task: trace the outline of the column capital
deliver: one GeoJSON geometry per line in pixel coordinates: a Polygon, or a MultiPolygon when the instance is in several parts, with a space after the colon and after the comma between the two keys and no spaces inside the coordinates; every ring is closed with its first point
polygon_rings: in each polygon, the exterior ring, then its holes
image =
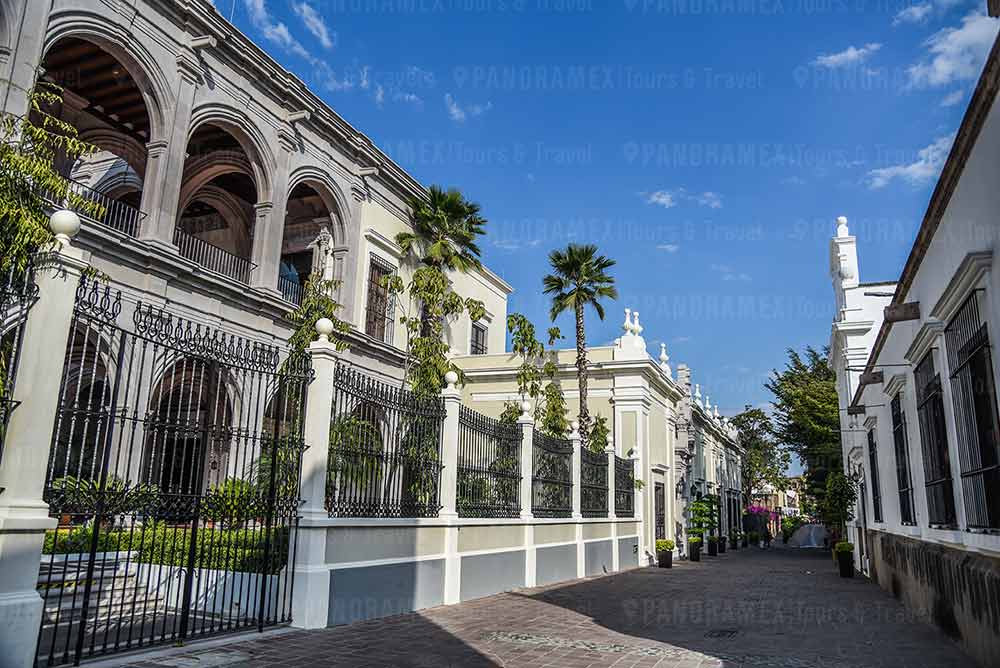
{"type": "Polygon", "coordinates": [[[153,159],[158,158],[166,154],[169,145],[168,141],[161,139],[155,140],[146,143],[147,153],[148,158],[153,159]]]}
{"type": "Polygon", "coordinates": [[[274,207],[273,202],[269,201],[265,201],[261,202],[258,202],[253,205],[253,208],[256,214],[258,215],[270,213],[274,207]]]}
{"type": "Polygon", "coordinates": [[[200,60],[193,50],[188,47],[182,47],[175,58],[178,73],[183,81],[196,86],[201,84],[203,80],[203,74],[200,60]]]}

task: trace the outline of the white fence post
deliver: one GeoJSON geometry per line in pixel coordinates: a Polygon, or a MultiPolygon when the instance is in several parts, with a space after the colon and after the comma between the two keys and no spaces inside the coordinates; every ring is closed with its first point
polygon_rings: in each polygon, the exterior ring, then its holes
{"type": "Polygon", "coordinates": [[[450,525],[445,527],[445,571],[444,604],[459,603],[461,595],[461,559],[458,548],[458,539],[459,527],[453,522],[458,519],[457,504],[459,433],[460,425],[461,393],[456,385],[459,379],[457,373],[450,371],[444,376],[448,386],[441,393],[445,408],[445,417],[442,432],[441,461],[442,467],[439,480],[441,510],[438,517],[453,521],[450,525]]]}
{"type": "Polygon", "coordinates": [[[571,426],[571,431],[569,438],[572,444],[571,475],[572,484],[571,497],[571,515],[575,523],[576,558],[577,564],[577,578],[583,578],[586,573],[582,515],[582,455],[581,448],[582,444],[578,421],[572,421],[571,426]]]}
{"type": "Polygon", "coordinates": [[[42,498],[50,447],[59,404],[60,387],[77,288],[87,263],[85,251],[70,246],[70,239],[79,229],[79,218],[68,212],[56,212],[51,221],[59,243],[55,250],[39,255],[35,277],[39,297],[28,313],[23,332],[23,346],[16,372],[14,400],[21,403],[12,412],[6,433],[3,457],[0,468],[0,637],[0,662],[5,666],[24,668],[34,665],[35,651],[43,609],[43,601],[37,590],[41,554],[46,530],[55,528],[58,522],[49,516],[49,508],[42,498]]]}
{"type": "Polygon", "coordinates": [[[526,521],[524,529],[525,559],[525,587],[535,587],[537,580],[536,559],[537,553],[535,545],[532,504],[533,494],[533,459],[534,451],[533,444],[534,422],[532,415],[532,404],[525,400],[521,405],[522,414],[518,420],[522,435],[520,456],[521,470],[520,496],[521,512],[520,517],[526,521]]]}
{"type": "Polygon", "coordinates": [[[335,328],[330,320],[323,318],[316,323],[316,330],[319,336],[310,346],[314,377],[308,388],[304,425],[304,439],[307,446],[302,456],[302,477],[300,491],[302,503],[298,528],[293,577],[292,622],[293,627],[308,629],[324,628],[328,625],[330,610],[330,572],[326,562],[327,530],[326,494],[329,460],[329,434],[332,417],[334,394],[334,380],[337,361],[337,347],[329,338],[335,328]]]}
{"type": "Polygon", "coordinates": [[[613,445],[609,445],[604,449],[608,460],[608,517],[611,522],[612,534],[612,569],[615,573],[620,570],[620,557],[618,543],[618,525],[616,521],[617,517],[615,504],[616,488],[615,470],[616,464],[616,451],[613,445]]]}

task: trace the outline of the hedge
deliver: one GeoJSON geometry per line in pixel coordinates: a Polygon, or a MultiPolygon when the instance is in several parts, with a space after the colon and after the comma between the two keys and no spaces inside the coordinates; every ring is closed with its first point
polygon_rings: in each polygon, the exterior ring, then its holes
{"type": "MultiPolygon", "coordinates": [[[[288,527],[275,527],[270,530],[270,553],[266,565],[264,561],[267,533],[265,529],[219,529],[198,527],[195,566],[204,569],[275,574],[287,564],[289,532],[288,527]]],[[[98,534],[97,552],[136,552],[134,563],[188,566],[191,532],[190,528],[175,528],[160,524],[137,527],[133,530],[115,529],[102,530],[98,534]]],[[[71,529],[50,530],[46,532],[43,554],[62,554],[89,553],[93,537],[92,526],[78,526],[71,529]]]]}

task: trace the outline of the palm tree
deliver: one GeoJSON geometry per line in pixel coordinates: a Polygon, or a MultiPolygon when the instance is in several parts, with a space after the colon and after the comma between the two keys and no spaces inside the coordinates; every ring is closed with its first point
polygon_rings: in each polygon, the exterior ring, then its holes
{"type": "Polygon", "coordinates": [[[543,278],[544,293],[553,296],[549,315],[553,321],[563,312],[571,310],[575,313],[577,354],[576,361],[580,397],[579,420],[582,443],[585,448],[589,437],[590,418],[587,403],[587,365],[584,318],[584,310],[589,304],[603,321],[605,314],[601,299],[616,299],[618,295],[613,277],[606,272],[615,265],[615,261],[599,254],[596,245],[569,244],[565,250],[555,250],[550,253],[549,260],[554,272],[543,278]]]}
{"type": "Polygon", "coordinates": [[[415,197],[410,201],[412,231],[397,233],[396,240],[405,255],[414,254],[420,263],[439,268],[444,268],[464,273],[472,269],[481,267],[480,251],[475,239],[484,233],[485,220],[480,214],[480,208],[478,204],[466,200],[457,189],[444,190],[438,186],[430,186],[427,199],[415,197]]]}

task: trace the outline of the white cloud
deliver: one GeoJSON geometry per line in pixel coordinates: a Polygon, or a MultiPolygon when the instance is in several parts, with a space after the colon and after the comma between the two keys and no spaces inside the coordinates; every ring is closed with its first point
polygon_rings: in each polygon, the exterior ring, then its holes
{"type": "Polygon", "coordinates": [[[312,6],[303,1],[301,2],[292,2],[292,8],[295,13],[303,22],[306,28],[320,43],[325,49],[331,49],[334,45],[336,34],[329,30],[324,20],[312,6]]]}
{"type": "Polygon", "coordinates": [[[923,22],[933,9],[933,5],[929,2],[926,2],[909,6],[897,12],[893,19],[892,25],[895,26],[906,23],[918,23],[923,22]]]}
{"type": "Polygon", "coordinates": [[[693,340],[691,336],[678,336],[673,338],[672,343],[677,344],[681,344],[689,342],[693,340]]]}
{"type": "Polygon", "coordinates": [[[679,244],[664,243],[656,246],[657,249],[664,251],[671,254],[676,253],[679,249],[679,244]]]}
{"type": "Polygon", "coordinates": [[[423,99],[419,96],[411,92],[395,91],[392,96],[392,101],[407,103],[419,107],[423,106],[423,99]]]}
{"type": "Polygon", "coordinates": [[[997,34],[998,25],[997,21],[977,11],[966,15],[959,26],[944,28],[935,33],[923,43],[928,52],[926,57],[908,68],[909,85],[913,87],[931,87],[948,85],[954,82],[973,79],[977,77],[997,34]]]}
{"type": "Polygon", "coordinates": [[[320,62],[297,40],[292,36],[284,23],[274,21],[269,12],[265,0],[245,0],[251,23],[267,40],[292,53],[301,57],[312,65],[316,65],[320,62]]]}
{"type": "Polygon", "coordinates": [[[825,67],[830,69],[860,64],[866,60],[880,49],[882,45],[879,43],[869,43],[859,48],[852,45],[840,52],[829,54],[822,54],[813,60],[812,64],[819,67],[825,67]]]}
{"type": "Polygon", "coordinates": [[[675,206],[676,202],[674,196],[670,191],[660,190],[649,194],[646,200],[647,204],[652,204],[660,206],[664,208],[671,208],[675,206]]]}
{"type": "Polygon", "coordinates": [[[643,192],[639,193],[645,200],[647,204],[656,205],[665,208],[672,208],[682,201],[694,202],[699,205],[714,209],[722,208],[722,198],[720,194],[710,191],[706,191],[699,193],[689,193],[684,187],[671,190],[658,190],[651,193],[643,192]]]}
{"type": "Polygon", "coordinates": [[[960,103],[964,99],[965,91],[961,89],[957,89],[944,97],[941,101],[940,105],[944,107],[949,107],[960,103]]]}
{"type": "Polygon", "coordinates": [[[697,201],[699,205],[705,206],[709,208],[716,209],[722,208],[721,196],[716,193],[709,191],[707,191],[699,195],[695,195],[695,201],[697,201]]]}
{"type": "Polygon", "coordinates": [[[456,122],[460,123],[465,122],[467,118],[479,116],[492,108],[492,103],[488,102],[484,105],[480,104],[468,105],[464,107],[460,105],[450,93],[446,93],[444,97],[445,104],[450,118],[456,122]]]}
{"type": "Polygon", "coordinates": [[[374,97],[377,106],[381,108],[384,103],[385,95],[385,90],[381,84],[376,84],[375,96],[374,97]]]}
{"type": "Polygon", "coordinates": [[[929,182],[937,177],[946,159],[951,146],[955,137],[954,133],[937,139],[930,145],[919,150],[915,161],[908,164],[903,164],[871,170],[868,174],[868,185],[871,190],[881,189],[897,178],[902,180],[912,185],[919,185],[929,182]]]}

